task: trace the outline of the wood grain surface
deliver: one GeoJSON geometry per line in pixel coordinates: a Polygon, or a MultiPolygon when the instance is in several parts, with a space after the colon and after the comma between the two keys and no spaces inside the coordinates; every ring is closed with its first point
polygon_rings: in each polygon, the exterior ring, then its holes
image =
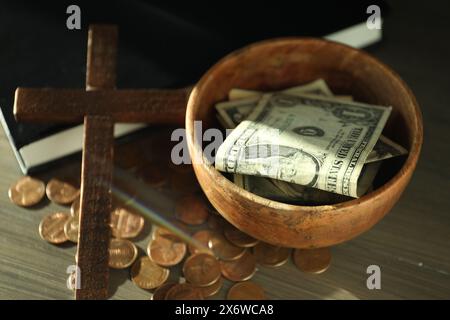
{"type": "MultiPolygon", "coordinates": [[[[369,51],[396,70],[413,90],[422,109],[425,132],[424,143],[420,160],[411,182],[400,200],[386,217],[372,229],[352,241],[337,246],[332,249],[332,267],[322,275],[309,275],[300,273],[291,262],[277,269],[260,267],[253,280],[266,289],[268,296],[272,299],[400,299],[408,298],[450,299],[450,199],[448,195],[450,177],[448,135],[450,120],[448,76],[450,50],[447,42],[443,41],[448,20],[442,14],[438,6],[424,8],[418,4],[411,3],[407,6],[395,6],[385,21],[385,40],[369,51]],[[369,265],[378,265],[381,269],[381,290],[369,290],[366,286],[367,275],[366,270],[369,265]],[[418,12],[427,25],[417,23],[418,12]],[[417,38],[425,29],[429,36],[417,38]]],[[[73,294],[66,286],[66,268],[73,264],[76,245],[55,246],[40,240],[38,232],[38,223],[45,214],[68,208],[46,203],[32,210],[15,207],[8,199],[7,192],[9,187],[21,174],[4,133],[0,129],[0,299],[73,299],[73,294]]],[[[149,299],[150,293],[135,286],[129,279],[129,270],[110,270],[110,294],[112,299],[149,299]]],[[[144,236],[138,238],[137,244],[142,255],[150,237],[148,229],[144,236]]],[[[231,283],[227,282],[217,297],[223,298],[231,283]]],[[[55,175],[60,167],[44,175],[45,180],[55,175]]]]}

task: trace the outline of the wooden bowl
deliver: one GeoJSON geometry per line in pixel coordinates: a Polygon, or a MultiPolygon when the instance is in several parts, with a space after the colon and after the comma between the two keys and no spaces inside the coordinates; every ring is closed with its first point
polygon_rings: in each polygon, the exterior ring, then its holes
{"type": "Polygon", "coordinates": [[[236,227],[260,240],[277,245],[300,248],[313,248],[330,246],[351,239],[369,229],[383,217],[396,203],[409,181],[417,163],[421,147],[423,135],[421,112],[414,96],[409,88],[394,71],[367,53],[341,44],[312,38],[288,38],[265,41],[251,45],[228,55],[212,67],[200,80],[194,88],[189,99],[186,116],[186,129],[188,146],[196,176],[207,197],[220,214],[236,227]],[[358,101],[382,105],[392,105],[393,111],[383,133],[409,149],[409,156],[392,159],[384,162],[376,179],[374,190],[360,198],[334,205],[314,206],[303,206],[291,205],[269,200],[251,193],[239,187],[229,180],[202,156],[202,144],[195,139],[194,120],[202,120],[203,131],[210,127],[221,128],[216,121],[215,103],[226,100],[230,88],[254,89],[267,91],[281,89],[313,81],[318,78],[324,78],[334,93],[351,95],[358,101]]]}

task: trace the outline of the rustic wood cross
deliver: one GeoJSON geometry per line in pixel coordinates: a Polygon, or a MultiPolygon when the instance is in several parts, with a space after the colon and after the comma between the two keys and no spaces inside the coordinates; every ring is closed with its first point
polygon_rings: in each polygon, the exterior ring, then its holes
{"type": "Polygon", "coordinates": [[[154,124],[174,124],[183,125],[186,105],[190,89],[166,90],[151,89],[147,90],[115,90],[116,80],[116,64],[118,31],[116,26],[108,25],[94,25],[89,28],[87,62],[86,89],[46,89],[17,88],[15,95],[14,113],[17,120],[46,123],[54,122],[73,123],[84,121],[84,133],[81,180],[81,202],[77,256],[77,265],[80,271],[81,287],[75,291],[75,299],[104,299],[108,297],[108,249],[110,238],[111,187],[113,170],[113,128],[115,122],[144,122],[154,124]]]}

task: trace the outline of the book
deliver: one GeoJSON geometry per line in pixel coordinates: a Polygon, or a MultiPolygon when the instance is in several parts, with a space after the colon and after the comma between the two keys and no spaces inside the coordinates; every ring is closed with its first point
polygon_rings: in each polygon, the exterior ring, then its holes
{"type": "MultiPolygon", "coordinates": [[[[38,3],[18,1],[4,4],[0,16],[0,37],[8,40],[13,29],[15,35],[0,49],[0,121],[21,169],[24,174],[38,171],[57,161],[76,154],[82,149],[83,124],[65,125],[52,124],[42,125],[16,122],[13,115],[13,100],[15,87],[80,87],[84,86],[87,32],[90,23],[116,23],[119,27],[118,88],[170,88],[193,84],[216,61],[229,52],[253,42],[276,37],[289,36],[310,36],[321,37],[360,48],[376,43],[382,39],[382,29],[369,29],[366,25],[368,15],[365,9],[373,2],[359,1],[348,1],[344,7],[338,3],[302,3],[288,2],[284,4],[274,3],[257,6],[253,3],[244,4],[237,2],[216,3],[157,1],[136,0],[132,1],[118,0],[105,5],[90,1],[42,1],[38,3]],[[81,30],[68,30],[65,21],[67,17],[66,8],[72,4],[80,5],[82,26],[81,30]]],[[[124,137],[145,127],[145,124],[115,124],[115,138],[124,137]]],[[[387,10],[385,4],[381,3],[383,17],[387,10]]]]}

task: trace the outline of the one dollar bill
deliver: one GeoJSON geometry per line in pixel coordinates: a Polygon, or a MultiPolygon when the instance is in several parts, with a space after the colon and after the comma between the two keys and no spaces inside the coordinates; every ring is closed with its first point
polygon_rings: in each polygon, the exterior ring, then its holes
{"type": "Polygon", "coordinates": [[[241,122],[218,149],[215,165],[218,170],[228,172],[249,175],[261,176],[298,184],[348,196],[357,197],[362,194],[358,191],[357,184],[363,165],[378,139],[392,108],[305,95],[304,96],[281,93],[274,93],[263,96],[248,118],[241,122]]]}

